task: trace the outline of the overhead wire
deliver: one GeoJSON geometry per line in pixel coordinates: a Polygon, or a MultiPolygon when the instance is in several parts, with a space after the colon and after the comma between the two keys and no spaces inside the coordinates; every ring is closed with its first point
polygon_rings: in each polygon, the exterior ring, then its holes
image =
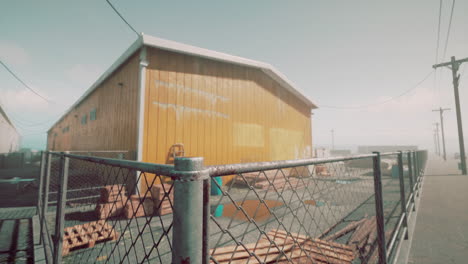
{"type": "Polygon", "coordinates": [[[31,91],[33,93],[44,100],[45,101],[49,103],[54,103],[54,102],[47,98],[43,96],[36,91],[28,85],[20,78],[19,79],[18,75],[13,72],[4,62],[0,60],[0,65],[1,63],[3,67],[17,80],[25,87],[31,91]]]}
{"type": "Polygon", "coordinates": [[[127,25],[137,36],[141,36],[140,35],[135,29],[121,14],[114,6],[109,0],[106,0],[106,1],[109,5],[114,11],[127,25]]]}
{"type": "Polygon", "coordinates": [[[439,56],[438,51],[439,53],[440,39],[440,32],[441,26],[442,8],[442,0],[440,0],[439,3],[439,13],[438,20],[437,37],[436,48],[435,63],[437,64],[439,59],[438,56],[439,56]]]}
{"type": "Polygon", "coordinates": [[[434,70],[431,70],[424,78],[415,85],[398,95],[392,97],[383,101],[373,103],[364,105],[354,106],[343,106],[325,105],[321,105],[320,108],[341,109],[356,109],[367,108],[382,105],[399,98],[406,95],[412,91],[417,88],[429,78],[434,72],[434,70]]]}
{"type": "MultiPolygon", "coordinates": [[[[439,60],[440,37],[441,26],[442,10],[442,0],[440,0],[439,3],[438,23],[437,32],[436,52],[435,53],[435,64],[438,64],[439,60]]],[[[440,98],[440,90],[438,85],[437,70],[436,68],[434,75],[434,81],[433,85],[434,91],[434,97],[436,97],[436,92],[437,94],[437,98],[441,99],[440,98]]],[[[433,100],[434,105],[435,104],[435,100],[433,100]]]]}
{"type": "Polygon", "coordinates": [[[448,29],[446,37],[444,51],[442,59],[444,60],[445,58],[448,45],[450,33],[451,32],[451,28],[453,17],[455,4],[455,0],[452,1],[451,13],[450,15],[448,29]]]}

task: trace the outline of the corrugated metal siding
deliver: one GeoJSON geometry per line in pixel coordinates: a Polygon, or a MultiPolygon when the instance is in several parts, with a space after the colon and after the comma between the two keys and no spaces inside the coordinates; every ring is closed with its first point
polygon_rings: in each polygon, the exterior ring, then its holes
{"type": "Polygon", "coordinates": [[[291,159],[311,157],[311,129],[310,108],[262,72],[256,69],[228,64],[192,56],[151,48],[148,53],[149,68],[147,69],[143,160],[147,162],[167,163],[171,146],[176,143],[184,143],[186,156],[204,156],[206,165],[291,159]]]}
{"type": "Polygon", "coordinates": [[[137,112],[138,98],[138,78],[139,60],[138,53],[132,56],[91,94],[56,125],[49,131],[47,148],[51,150],[63,151],[72,150],[121,150],[136,151],[137,141],[137,124],[138,116],[137,112]],[[90,120],[90,112],[96,108],[96,120],[90,120]],[[87,117],[87,124],[81,124],[81,119],[85,114],[87,117]],[[63,128],[69,126],[69,132],[63,132],[63,128]],[[53,146],[55,132],[57,135],[55,141],[55,149],[53,146]]]}

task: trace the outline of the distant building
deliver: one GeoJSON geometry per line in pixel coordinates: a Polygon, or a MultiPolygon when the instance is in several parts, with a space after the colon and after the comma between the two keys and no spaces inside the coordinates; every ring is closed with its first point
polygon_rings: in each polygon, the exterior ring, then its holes
{"type": "Polygon", "coordinates": [[[351,150],[343,149],[332,149],[334,150],[330,150],[330,156],[334,157],[341,156],[350,156],[352,154],[351,150]]]}
{"type": "Polygon", "coordinates": [[[20,135],[15,127],[6,114],[0,106],[0,153],[5,153],[14,152],[19,150],[20,139],[20,135]]]}
{"type": "Polygon", "coordinates": [[[358,146],[358,153],[361,154],[365,154],[370,153],[375,151],[380,152],[392,152],[401,151],[414,150],[418,150],[418,146],[410,145],[373,145],[375,146],[370,145],[368,146],[358,146]]]}
{"type": "Polygon", "coordinates": [[[322,147],[318,147],[314,148],[314,153],[313,157],[316,158],[328,158],[330,155],[330,150],[328,148],[322,147]]]}

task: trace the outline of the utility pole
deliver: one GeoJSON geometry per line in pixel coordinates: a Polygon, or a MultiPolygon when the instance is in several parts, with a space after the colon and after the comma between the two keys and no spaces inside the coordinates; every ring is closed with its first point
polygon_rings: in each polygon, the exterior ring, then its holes
{"type": "Polygon", "coordinates": [[[332,150],[334,150],[334,129],[331,130],[332,142],[332,150]]]}
{"type": "Polygon", "coordinates": [[[453,84],[454,88],[454,94],[455,98],[456,110],[458,129],[459,141],[460,149],[461,169],[463,175],[467,175],[467,171],[465,151],[464,145],[463,132],[461,114],[460,104],[459,97],[459,88],[458,90],[460,74],[458,74],[459,66],[464,62],[468,62],[468,58],[461,59],[457,61],[453,55],[450,60],[452,61],[433,65],[434,69],[445,66],[449,67],[452,71],[453,84]]]}
{"type": "Polygon", "coordinates": [[[438,155],[437,142],[437,135],[435,129],[433,132],[434,142],[434,146],[435,154],[438,155]]]}
{"type": "Polygon", "coordinates": [[[440,114],[440,122],[442,138],[443,153],[443,157],[446,162],[446,153],[445,140],[444,131],[443,116],[443,112],[448,110],[452,110],[449,108],[445,108],[439,107],[439,109],[435,109],[431,111],[435,112],[439,112],[440,114]]]}
{"type": "Polygon", "coordinates": [[[436,125],[436,129],[435,129],[437,149],[437,154],[439,157],[441,153],[440,151],[440,147],[439,132],[439,123],[438,124],[437,122],[433,124],[436,125]]]}

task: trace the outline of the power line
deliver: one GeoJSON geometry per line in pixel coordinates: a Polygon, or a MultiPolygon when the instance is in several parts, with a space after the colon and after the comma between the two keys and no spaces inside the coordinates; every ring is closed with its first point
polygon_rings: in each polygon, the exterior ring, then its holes
{"type": "Polygon", "coordinates": [[[396,99],[397,99],[407,94],[418,87],[428,79],[434,72],[435,71],[431,71],[420,81],[414,86],[410,88],[402,93],[396,96],[390,98],[386,100],[369,104],[356,106],[341,106],[325,105],[321,105],[320,108],[342,109],[355,109],[366,108],[370,107],[384,104],[396,99]]]}
{"type": "Polygon", "coordinates": [[[442,6],[442,0],[440,0],[439,8],[438,25],[437,37],[436,50],[435,62],[437,65],[438,61],[438,54],[439,50],[440,36],[441,20],[442,6]]]}
{"type": "Polygon", "coordinates": [[[451,12],[450,16],[448,29],[446,38],[444,50],[443,57],[442,59],[445,60],[446,53],[448,45],[449,38],[451,29],[453,14],[454,12],[455,0],[453,0],[452,5],[451,12]]]}
{"type": "MultiPolygon", "coordinates": [[[[442,11],[442,0],[440,0],[439,3],[439,13],[438,18],[437,37],[436,47],[435,58],[435,63],[437,64],[439,61],[439,56],[440,36],[441,23],[442,11]]],[[[438,94],[438,98],[440,98],[440,89],[438,85],[437,84],[437,68],[436,71],[434,75],[434,85],[433,83],[434,91],[434,97],[436,93],[438,94]]]]}
{"type": "Polygon", "coordinates": [[[106,0],[106,1],[119,17],[127,24],[130,29],[134,31],[137,36],[141,36],[140,35],[130,24],[119,12],[112,4],[109,0],[106,0]]]}
{"type": "Polygon", "coordinates": [[[43,99],[44,100],[49,103],[54,103],[37,92],[29,86],[14,73],[5,63],[0,60],[0,64],[2,64],[5,69],[17,80],[24,86],[39,97],[43,99]]]}

